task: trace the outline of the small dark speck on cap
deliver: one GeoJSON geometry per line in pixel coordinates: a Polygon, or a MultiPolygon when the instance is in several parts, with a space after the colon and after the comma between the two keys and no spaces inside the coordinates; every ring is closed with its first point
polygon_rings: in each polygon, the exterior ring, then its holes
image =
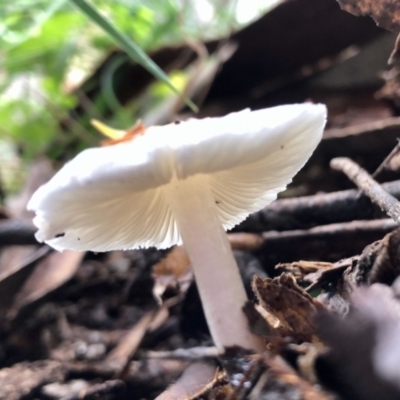
{"type": "Polygon", "coordinates": [[[56,233],[55,238],[65,237],[63,236],[65,236],[65,232],[57,234],[56,233]]]}
{"type": "Polygon", "coordinates": [[[281,145],[280,148],[283,149],[284,149],[284,145],[281,145]]]}
{"type": "Polygon", "coordinates": [[[78,236],[77,240],[80,241],[81,240],[78,236]]]}
{"type": "Polygon", "coordinates": [[[216,204],[220,204],[220,201],[216,200],[215,202],[216,204]]]}
{"type": "Polygon", "coordinates": [[[177,125],[181,123],[181,121],[179,120],[175,120],[174,123],[175,124],[177,125]]]}

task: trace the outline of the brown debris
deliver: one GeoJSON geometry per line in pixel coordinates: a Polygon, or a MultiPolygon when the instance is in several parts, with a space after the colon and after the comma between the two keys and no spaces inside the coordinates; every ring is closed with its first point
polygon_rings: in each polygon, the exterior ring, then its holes
{"type": "MultiPolygon", "coordinates": [[[[283,196],[295,197],[278,200],[240,225],[229,238],[245,282],[252,280],[259,304],[249,301],[244,308],[251,329],[267,343],[265,353],[249,355],[237,348],[220,359],[218,373],[214,366],[217,356],[202,318],[201,304],[194,292],[189,260],[183,249],[176,246],[168,252],[151,249],[103,254],[86,253],[83,264],[76,254],[64,257],[42,246],[38,251],[31,222],[3,218],[0,227],[0,374],[7,374],[1,387],[19,391],[15,400],[95,399],[114,400],[164,398],[208,400],[250,400],[269,399],[300,400],[363,399],[368,397],[390,399],[398,390],[396,379],[400,312],[398,282],[398,240],[397,224],[358,190],[342,190],[352,186],[345,176],[330,170],[328,161],[339,155],[352,158],[372,172],[382,164],[380,176],[384,190],[400,200],[400,182],[394,173],[396,156],[389,162],[385,158],[395,146],[400,130],[400,117],[393,104],[373,97],[382,83],[378,76],[382,70],[394,36],[380,31],[370,18],[355,18],[342,11],[335,0],[294,0],[283,2],[262,18],[229,38],[237,47],[237,51],[213,72],[210,91],[204,101],[200,116],[219,115],[246,107],[257,109],[272,105],[310,100],[327,104],[329,111],[328,127],[320,146],[283,196]],[[333,79],[329,73],[347,61],[351,61],[343,80],[333,79]],[[367,79],[353,80],[359,69],[368,70],[367,79]],[[28,371],[37,377],[22,394],[22,389],[30,381],[28,371]],[[318,78],[323,74],[336,84],[330,86],[318,78]],[[28,377],[20,387],[16,387],[17,376],[28,377]],[[45,367],[53,362],[59,375],[45,367]],[[357,286],[372,285],[364,294],[357,286]],[[43,368],[34,360],[45,359],[43,368]],[[362,45],[373,38],[375,44],[362,45]],[[35,375],[32,371],[37,367],[41,372],[35,375]]],[[[133,98],[140,104],[139,94],[154,80],[143,68],[129,62],[118,70],[112,85],[119,102],[124,105],[133,98]]],[[[195,65],[198,59],[192,47],[184,45],[153,52],[154,59],[166,72],[195,65]]],[[[121,52],[113,52],[77,95],[81,102],[71,115],[85,113],[84,102],[96,103],[100,89],[97,79],[106,72],[121,52]]],[[[224,47],[221,41],[203,44],[212,58],[224,47]]],[[[105,105],[104,114],[113,116],[105,105]]]]}
{"type": "Polygon", "coordinates": [[[263,280],[256,276],[253,280],[252,287],[261,306],[279,320],[280,324],[280,328],[284,335],[294,336],[299,340],[312,341],[315,334],[315,325],[313,320],[317,311],[321,306],[318,302],[306,293],[296,282],[292,275],[285,273],[273,279],[267,278],[263,280]]]}
{"type": "Polygon", "coordinates": [[[183,246],[174,246],[168,254],[156,264],[152,268],[152,275],[154,282],[153,292],[154,296],[161,305],[162,302],[162,295],[169,289],[181,293],[185,293],[193,280],[193,276],[191,271],[189,258],[183,246]]]}
{"type": "Polygon", "coordinates": [[[0,370],[0,398],[6,400],[21,400],[33,395],[37,389],[46,384],[52,382],[60,381],[64,380],[67,372],[67,368],[59,362],[50,360],[45,360],[32,363],[23,362],[25,363],[16,364],[9,368],[4,368],[0,370]]]}
{"type": "Polygon", "coordinates": [[[311,384],[301,377],[280,357],[271,357],[266,354],[262,355],[248,355],[244,354],[238,349],[231,349],[229,354],[222,361],[223,365],[227,366],[227,372],[216,377],[212,384],[196,396],[189,399],[194,400],[238,400],[243,399],[256,400],[266,398],[274,398],[292,400],[333,400],[334,397],[325,392],[320,388],[311,384]]]}
{"type": "Polygon", "coordinates": [[[268,369],[259,380],[255,388],[248,399],[253,400],[257,400],[271,394],[271,396],[275,395],[275,398],[292,400],[296,399],[303,400],[334,400],[334,396],[329,394],[316,385],[312,385],[306,380],[302,378],[291,368],[285,363],[278,359],[269,359],[265,357],[263,360],[268,369]]]}
{"type": "Polygon", "coordinates": [[[339,3],[342,9],[357,16],[372,16],[377,25],[389,30],[396,32],[400,32],[400,4],[395,0],[338,0],[339,3]]]}
{"type": "Polygon", "coordinates": [[[135,123],[135,125],[130,128],[126,130],[125,134],[122,138],[116,139],[108,139],[101,142],[101,145],[107,147],[105,146],[110,146],[133,140],[135,137],[139,136],[144,135],[146,131],[146,127],[144,126],[140,120],[135,123]]]}

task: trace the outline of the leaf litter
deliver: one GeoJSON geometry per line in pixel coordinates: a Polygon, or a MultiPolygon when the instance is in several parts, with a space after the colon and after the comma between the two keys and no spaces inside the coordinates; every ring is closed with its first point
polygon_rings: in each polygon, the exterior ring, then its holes
{"type": "MultiPolygon", "coordinates": [[[[379,87],[372,85],[329,91],[314,79],[317,72],[324,74],[323,57],[332,56],[324,65],[330,70],[337,68],[344,58],[335,57],[349,45],[366,46],[383,32],[365,20],[349,18],[333,1],[295,1],[283,3],[260,20],[235,36],[240,46],[216,77],[201,112],[212,114],[231,108],[220,79],[229,81],[231,72],[260,57],[260,53],[243,56],[243,43],[254,43],[254,28],[279,31],[281,24],[294,16],[300,22],[313,18],[315,26],[303,22],[298,30],[313,52],[287,52],[276,58],[279,68],[267,71],[268,82],[256,73],[239,84],[248,86],[240,95],[231,90],[237,104],[262,105],[307,97],[328,103],[330,121],[323,142],[288,191],[290,198],[278,200],[234,229],[230,241],[251,299],[245,308],[250,328],[261,337],[266,346],[264,354],[250,354],[239,348],[230,348],[222,355],[217,355],[205,323],[187,255],[180,246],[164,252],[152,249],[105,254],[57,253],[34,244],[33,231],[23,205],[37,186],[51,174],[47,167],[34,171],[18,203],[2,214],[2,221],[10,221],[13,225],[3,225],[0,237],[8,237],[1,246],[0,263],[0,337],[0,397],[7,400],[108,399],[272,399],[395,399],[400,396],[399,375],[400,284],[399,272],[400,232],[392,217],[400,196],[400,184],[394,155],[386,162],[399,137],[397,75],[395,69],[379,87]],[[370,195],[370,187],[359,181],[357,190],[343,173],[329,169],[329,160],[338,156],[352,159],[372,174],[380,165],[377,199],[370,195]],[[330,38],[323,47],[318,47],[311,32],[317,25],[320,38],[330,38]],[[337,23],[329,24],[325,17],[339,22],[347,36],[335,35],[337,23]],[[388,193],[394,198],[388,203],[384,193],[388,193]],[[371,119],[365,122],[364,113],[371,119]]],[[[388,2],[342,1],[342,7],[356,14],[371,14],[381,25],[398,31],[397,9],[393,10],[388,2]]],[[[284,39],[296,49],[296,38],[289,35],[284,39]]],[[[371,72],[377,77],[385,65],[371,72]]],[[[371,68],[371,64],[360,63],[363,70],[371,68]]],[[[213,43],[205,43],[211,52],[213,43]]]]}

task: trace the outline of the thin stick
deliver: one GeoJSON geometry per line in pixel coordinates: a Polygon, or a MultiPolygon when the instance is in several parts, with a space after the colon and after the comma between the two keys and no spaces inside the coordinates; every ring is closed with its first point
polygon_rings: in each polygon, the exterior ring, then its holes
{"type": "Polygon", "coordinates": [[[400,203],[391,195],[384,190],[368,173],[357,164],[348,158],[336,158],[331,160],[330,167],[336,170],[341,171],[347,175],[349,179],[353,181],[367,196],[393,219],[396,223],[400,224],[400,203]]]}
{"type": "Polygon", "coordinates": [[[398,142],[396,145],[389,154],[375,171],[372,175],[372,178],[376,178],[376,176],[380,174],[388,165],[391,160],[400,150],[400,140],[398,139],[397,138],[398,142]]]}
{"type": "Polygon", "coordinates": [[[218,349],[215,347],[194,347],[190,348],[179,348],[175,350],[169,351],[148,351],[140,353],[139,358],[164,359],[176,359],[190,361],[197,361],[201,360],[217,358],[219,355],[218,349]]]}

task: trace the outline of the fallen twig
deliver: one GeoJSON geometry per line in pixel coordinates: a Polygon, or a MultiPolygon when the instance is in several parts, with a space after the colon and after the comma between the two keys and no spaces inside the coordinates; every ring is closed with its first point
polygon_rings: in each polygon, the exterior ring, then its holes
{"type": "Polygon", "coordinates": [[[361,124],[350,126],[343,128],[329,129],[324,132],[324,139],[328,139],[338,137],[342,137],[359,135],[367,132],[371,132],[380,131],[386,129],[398,129],[400,126],[400,117],[391,117],[372,122],[369,122],[361,124]]]}
{"type": "Polygon", "coordinates": [[[190,365],[183,373],[180,378],[156,398],[156,400],[168,400],[172,399],[179,400],[186,400],[190,398],[205,387],[211,382],[215,381],[216,373],[216,368],[214,365],[203,362],[197,362],[190,365]]]}
{"type": "Polygon", "coordinates": [[[169,351],[148,351],[140,353],[140,358],[165,359],[178,359],[191,361],[195,361],[208,359],[213,358],[217,358],[219,354],[216,347],[194,347],[190,348],[180,348],[175,350],[169,351]]]}
{"type": "Polygon", "coordinates": [[[330,162],[331,168],[341,171],[347,175],[368,197],[398,223],[400,223],[400,204],[397,199],[384,190],[368,173],[357,164],[348,158],[335,158],[330,162]]]}
{"type": "Polygon", "coordinates": [[[2,220],[0,223],[0,246],[11,245],[33,245],[38,244],[34,234],[38,229],[28,222],[14,219],[9,219],[7,220],[2,220]]]}
{"type": "Polygon", "coordinates": [[[373,177],[371,178],[376,178],[380,173],[381,172],[386,168],[391,160],[400,150],[400,141],[398,138],[398,142],[391,152],[389,154],[371,176],[373,177]]]}
{"type": "Polygon", "coordinates": [[[332,261],[336,261],[341,258],[349,257],[360,252],[369,244],[380,239],[386,234],[394,230],[397,226],[396,222],[391,219],[381,219],[383,220],[361,221],[357,221],[325,225],[305,230],[297,230],[280,232],[272,231],[263,233],[264,243],[260,251],[264,264],[268,268],[272,268],[279,263],[292,262],[300,259],[332,261]]]}
{"type": "MultiPolygon", "coordinates": [[[[331,193],[324,193],[308,196],[286,199],[277,200],[262,210],[249,216],[246,220],[234,230],[243,231],[261,232],[271,230],[283,231],[301,229],[306,229],[322,225],[336,223],[347,222],[355,220],[364,220],[384,218],[385,214],[364,195],[359,196],[359,190],[353,189],[351,190],[339,191],[331,193]]],[[[382,187],[393,196],[400,199],[400,181],[394,181],[382,184],[382,187]]]]}

